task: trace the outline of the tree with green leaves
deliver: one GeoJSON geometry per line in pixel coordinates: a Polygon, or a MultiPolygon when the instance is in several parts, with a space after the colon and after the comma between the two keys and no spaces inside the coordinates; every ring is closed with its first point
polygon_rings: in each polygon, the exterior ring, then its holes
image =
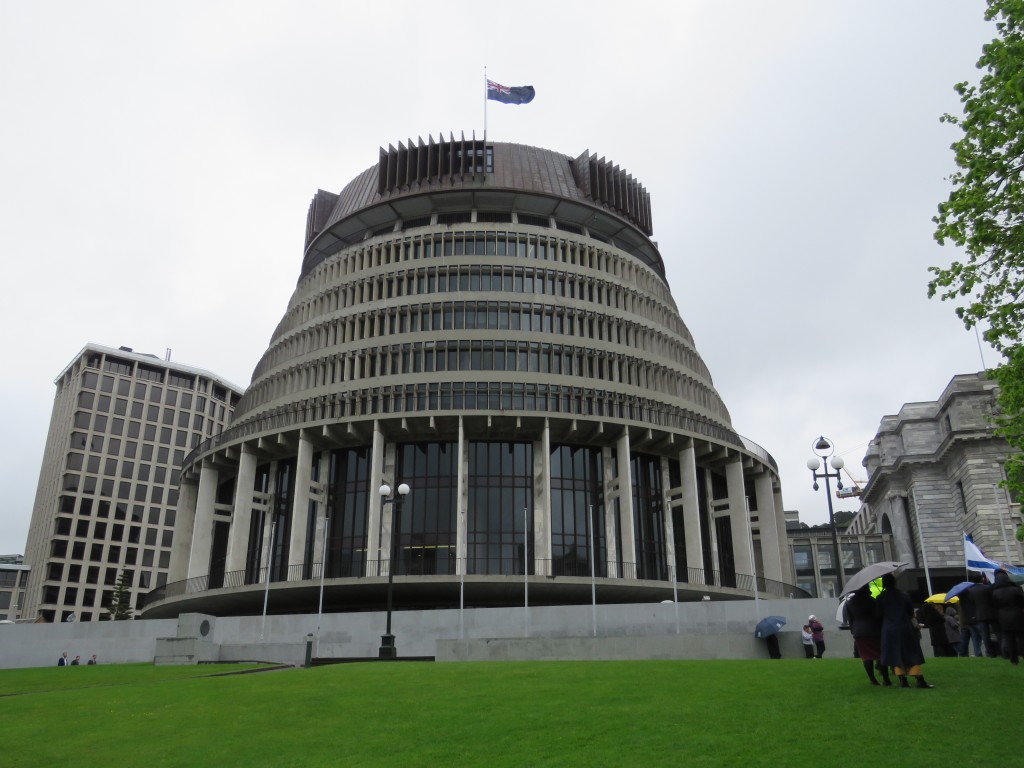
{"type": "MultiPolygon", "coordinates": [[[[961,248],[965,257],[946,268],[930,267],[929,296],[958,302],[957,313],[967,328],[985,325],[984,338],[1005,356],[1005,363],[993,374],[999,384],[997,431],[1016,450],[1024,449],[1024,203],[1024,0],[989,0],[984,18],[995,23],[997,37],[983,47],[977,66],[983,73],[978,84],[962,82],[954,86],[963,106],[963,117],[945,114],[941,121],[960,127],[963,135],[952,145],[958,170],[950,177],[954,188],[947,201],[939,205],[935,237],[940,244],[952,243],[961,248]]],[[[1013,453],[1006,463],[1008,490],[1024,497],[1024,454],[1013,453]]],[[[1016,534],[1024,541],[1024,526],[1016,534]]]]}
{"type": "Polygon", "coordinates": [[[127,568],[123,567],[115,584],[108,612],[109,619],[116,621],[132,619],[133,610],[131,602],[131,587],[128,576],[127,568]]]}
{"type": "Polygon", "coordinates": [[[954,188],[947,201],[939,205],[935,236],[940,245],[950,242],[962,248],[966,257],[946,268],[932,267],[933,278],[929,281],[929,295],[959,302],[957,313],[969,329],[980,323],[987,326],[984,336],[999,351],[1019,343],[1024,329],[1024,191],[1021,178],[1024,162],[1024,0],[989,0],[985,18],[995,20],[998,36],[984,47],[977,66],[983,73],[978,85],[960,82],[955,87],[963,105],[963,117],[946,114],[941,120],[961,128],[964,135],[952,145],[958,170],[950,177],[954,188]]]}

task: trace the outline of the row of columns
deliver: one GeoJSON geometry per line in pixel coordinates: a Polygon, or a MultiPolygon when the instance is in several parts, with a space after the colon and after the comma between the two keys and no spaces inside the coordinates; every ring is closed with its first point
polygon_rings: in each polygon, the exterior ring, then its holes
{"type": "MultiPolygon", "coordinates": [[[[739,574],[755,574],[752,522],[746,495],[745,475],[752,471],[760,538],[761,577],[782,582],[788,575],[781,493],[770,470],[731,450],[724,459],[728,505],[719,504],[707,514],[729,517],[735,569],[739,574]]],[[[208,458],[201,466],[198,483],[181,482],[170,582],[201,577],[209,574],[214,521],[221,505],[214,504],[222,472],[208,458]]],[[[314,444],[303,430],[298,439],[295,486],[291,501],[288,564],[303,564],[309,552],[317,563],[324,549],[326,497],[325,488],[329,464],[329,452],[322,452],[316,481],[313,477],[314,444]],[[311,500],[317,502],[314,546],[307,545],[311,500]]],[[[252,520],[263,520],[261,568],[270,563],[270,531],[277,461],[271,461],[268,488],[254,489],[258,459],[255,447],[244,445],[239,452],[225,568],[228,573],[246,569],[252,520]]],[[[696,446],[692,440],[678,452],[682,484],[670,489],[668,458],[662,458],[663,534],[670,578],[686,580],[686,574],[676,574],[673,509],[682,506],[687,564],[703,566],[703,534],[701,529],[696,446]]],[[[619,577],[617,562],[637,563],[630,460],[617,461],[618,475],[613,475],[611,447],[604,447],[605,536],[608,576],[619,577]],[[623,552],[617,553],[614,508],[617,500],[623,552]]],[[[551,561],[550,514],[550,430],[547,423],[539,440],[534,442],[534,521],[530,551],[540,575],[551,561]]],[[[468,441],[460,418],[458,442],[458,505],[456,542],[459,553],[467,553],[467,514],[469,489],[468,441]]],[[[382,514],[385,507],[376,493],[370,493],[367,549],[388,561],[393,513],[382,514]]],[[[376,422],[372,437],[371,476],[394,486],[396,445],[388,442],[376,422]]],[[[616,441],[617,456],[630,457],[630,436],[625,431],[616,441]]],[[[715,527],[712,523],[710,547],[718,564],[715,527]]],[[[290,578],[301,578],[301,569],[290,569],[290,578]]],[[[465,557],[459,557],[458,568],[462,569],[465,557]]]]}

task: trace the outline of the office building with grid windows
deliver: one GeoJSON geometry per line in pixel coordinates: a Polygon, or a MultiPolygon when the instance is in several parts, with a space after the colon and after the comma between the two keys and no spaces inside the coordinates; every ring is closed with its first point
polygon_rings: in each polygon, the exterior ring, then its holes
{"type": "Polygon", "coordinates": [[[575,157],[533,147],[450,136],[380,149],[379,160],[336,194],[320,190],[310,205],[298,284],[228,428],[200,444],[183,462],[170,583],[148,595],[143,616],[157,618],[195,611],[218,615],[317,612],[382,609],[390,575],[396,608],[518,605],[554,605],[590,602],[595,581],[598,603],[788,596],[796,589],[782,583],[791,572],[777,467],[766,450],[739,435],[672,297],[653,234],[650,195],[629,173],[587,151],[575,157]],[[393,496],[400,483],[411,489],[405,498],[393,496]]]}
{"type": "Polygon", "coordinates": [[[117,578],[123,569],[131,587],[132,605],[138,607],[144,594],[167,581],[171,562],[178,491],[178,468],[187,453],[202,441],[219,433],[228,422],[241,390],[212,373],[123,348],[115,349],[89,343],[57,377],[55,398],[26,547],[25,562],[31,567],[24,595],[23,618],[40,617],[47,621],[95,621],[105,619],[117,578]]]}

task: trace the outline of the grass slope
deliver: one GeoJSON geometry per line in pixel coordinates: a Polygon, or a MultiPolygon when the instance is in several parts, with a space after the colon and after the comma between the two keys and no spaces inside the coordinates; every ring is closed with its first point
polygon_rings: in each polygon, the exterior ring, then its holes
{"type": "Polygon", "coordinates": [[[856,659],[821,660],[486,663],[446,664],[355,664],[224,677],[197,677],[217,670],[206,667],[173,668],[140,666],[0,671],[0,692],[21,692],[0,698],[0,763],[6,766],[340,766],[670,766],[817,766],[849,762],[856,765],[895,766],[925,758],[916,748],[936,738],[965,748],[955,750],[967,763],[1013,765],[1020,757],[1015,737],[1024,709],[1019,695],[1024,669],[993,659],[934,659],[925,668],[935,690],[871,688],[856,659]]]}

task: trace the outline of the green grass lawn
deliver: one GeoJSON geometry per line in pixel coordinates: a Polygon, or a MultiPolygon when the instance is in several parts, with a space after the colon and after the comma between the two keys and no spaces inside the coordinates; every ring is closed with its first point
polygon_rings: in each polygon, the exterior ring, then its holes
{"type": "Polygon", "coordinates": [[[929,750],[971,765],[1015,765],[1020,758],[1018,732],[1024,712],[1024,670],[995,659],[934,659],[924,668],[935,690],[871,688],[856,659],[822,660],[358,664],[210,677],[226,667],[158,667],[135,665],[0,671],[0,705],[0,764],[7,766],[363,766],[669,766],[898,766],[930,760],[929,750]]]}

